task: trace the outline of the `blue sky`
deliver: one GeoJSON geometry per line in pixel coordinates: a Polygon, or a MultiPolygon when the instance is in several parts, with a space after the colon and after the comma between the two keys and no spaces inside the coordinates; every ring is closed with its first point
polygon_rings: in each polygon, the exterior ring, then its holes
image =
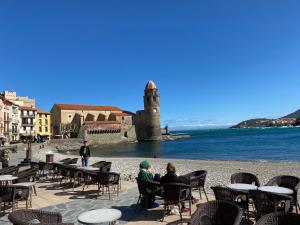
{"type": "Polygon", "coordinates": [[[206,125],[217,125],[232,124],[248,118],[263,117],[277,117],[300,108],[300,1],[257,0],[199,1],[156,0],[150,1],[137,0],[83,1],[74,0],[46,1],[4,1],[0,2],[0,90],[16,90],[18,94],[36,98],[38,107],[49,111],[54,103],[72,103],[102,105],[115,105],[128,110],[135,111],[143,107],[142,99],[144,86],[148,80],[152,80],[157,84],[161,97],[162,125],[167,123],[172,127],[198,127],[206,125]]]}

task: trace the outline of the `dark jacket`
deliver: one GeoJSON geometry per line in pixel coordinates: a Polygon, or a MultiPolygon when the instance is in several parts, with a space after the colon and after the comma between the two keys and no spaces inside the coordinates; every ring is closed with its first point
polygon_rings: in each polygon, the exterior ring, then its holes
{"type": "Polygon", "coordinates": [[[161,177],[161,178],[160,182],[163,183],[180,183],[189,184],[189,182],[187,178],[183,176],[178,176],[174,173],[167,173],[165,176],[161,177]]]}
{"type": "Polygon", "coordinates": [[[85,157],[90,157],[90,150],[88,146],[82,146],[80,149],[80,153],[79,151],[80,156],[85,157]]]}

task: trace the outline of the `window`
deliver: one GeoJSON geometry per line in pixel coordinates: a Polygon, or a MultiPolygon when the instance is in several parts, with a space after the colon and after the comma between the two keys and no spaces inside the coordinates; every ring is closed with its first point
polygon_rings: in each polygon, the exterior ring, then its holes
{"type": "Polygon", "coordinates": [[[40,125],[39,130],[39,132],[42,132],[42,127],[40,125]]]}
{"type": "Polygon", "coordinates": [[[147,96],[147,102],[151,101],[150,100],[149,96],[148,98],[147,96]]]}
{"type": "Polygon", "coordinates": [[[31,131],[33,131],[33,127],[31,127],[31,131]]]}
{"type": "Polygon", "coordinates": [[[42,125],[42,119],[39,119],[39,125],[42,125]]]}
{"type": "Polygon", "coordinates": [[[45,130],[45,132],[48,132],[48,127],[46,125],[45,130]]]}
{"type": "Polygon", "coordinates": [[[26,131],[26,127],[24,125],[23,127],[23,131],[26,131]]]}
{"type": "Polygon", "coordinates": [[[156,97],[153,97],[153,101],[156,102],[156,97]]]}
{"type": "Polygon", "coordinates": [[[45,122],[45,124],[48,124],[48,119],[46,117],[45,122]]]}
{"type": "Polygon", "coordinates": [[[156,107],[155,109],[154,107],[153,112],[156,113],[157,111],[156,107]]]}
{"type": "Polygon", "coordinates": [[[123,121],[125,119],[123,115],[122,118],[123,121]]]}

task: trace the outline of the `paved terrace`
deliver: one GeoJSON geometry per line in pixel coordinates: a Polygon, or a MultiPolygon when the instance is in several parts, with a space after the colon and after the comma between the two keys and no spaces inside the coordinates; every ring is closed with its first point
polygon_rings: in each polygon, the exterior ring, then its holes
{"type": "MultiPolygon", "coordinates": [[[[122,214],[122,217],[117,224],[140,225],[148,224],[151,220],[151,224],[175,224],[179,223],[179,215],[174,215],[165,217],[165,221],[162,223],[160,220],[163,214],[163,207],[161,206],[151,210],[146,217],[145,212],[142,208],[138,208],[136,212],[135,210],[138,195],[138,190],[136,184],[131,182],[122,182],[122,189],[118,197],[116,193],[111,195],[111,200],[109,200],[108,194],[100,195],[97,199],[97,188],[94,184],[90,186],[83,191],[81,187],[77,187],[73,190],[70,184],[59,184],[59,182],[53,182],[47,179],[48,180],[41,180],[37,185],[37,196],[33,196],[33,209],[40,209],[48,211],[54,211],[62,213],[64,223],[65,222],[72,222],[77,224],[77,216],[81,213],[92,209],[103,208],[115,208],[121,210],[122,214]]],[[[11,225],[7,218],[7,214],[0,218],[0,225],[11,225]]],[[[183,214],[185,219],[189,219],[188,213],[183,214]]],[[[19,208],[25,208],[25,204],[20,204],[19,208]]],[[[196,192],[194,196],[198,196],[196,192]]],[[[193,210],[195,210],[195,206],[193,206],[193,210]]],[[[10,212],[8,209],[6,213],[10,212]]],[[[163,202],[159,201],[157,202],[161,203],[163,202]]]]}
{"type": "MultiPolygon", "coordinates": [[[[137,184],[130,182],[122,182],[122,189],[118,196],[114,193],[109,201],[108,194],[97,197],[97,186],[91,185],[82,192],[82,187],[77,187],[73,190],[71,186],[67,184],[63,185],[56,181],[49,179],[42,178],[37,184],[37,196],[33,196],[33,209],[40,209],[48,211],[54,211],[62,213],[64,223],[65,222],[72,222],[78,225],[77,216],[81,213],[90,210],[100,208],[115,208],[121,210],[122,214],[122,217],[117,224],[139,225],[154,224],[160,225],[169,224],[179,224],[179,215],[166,216],[164,222],[159,222],[163,214],[163,207],[160,206],[149,211],[146,217],[145,212],[140,206],[135,212],[136,203],[138,198],[138,193],[137,184]]],[[[11,156],[10,165],[16,165],[24,159],[25,154],[24,149],[25,145],[20,145],[18,148],[18,152],[10,155],[11,156]]],[[[6,215],[0,216],[0,225],[11,225],[7,218],[7,214],[11,210],[7,210],[6,215]]],[[[187,221],[190,218],[188,213],[182,214],[187,221]]],[[[25,204],[19,204],[19,209],[25,208],[25,204]]],[[[195,206],[193,206],[191,211],[195,211],[195,206]]],[[[199,197],[198,192],[193,195],[199,197]]],[[[157,201],[158,203],[162,203],[161,201],[157,201]]]]}

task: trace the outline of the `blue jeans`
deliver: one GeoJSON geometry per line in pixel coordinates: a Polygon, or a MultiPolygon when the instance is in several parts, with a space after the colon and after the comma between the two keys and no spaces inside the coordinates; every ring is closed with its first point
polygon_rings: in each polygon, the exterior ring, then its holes
{"type": "Polygon", "coordinates": [[[87,167],[88,165],[88,159],[90,158],[86,157],[83,157],[82,160],[82,167],[87,167]]]}

